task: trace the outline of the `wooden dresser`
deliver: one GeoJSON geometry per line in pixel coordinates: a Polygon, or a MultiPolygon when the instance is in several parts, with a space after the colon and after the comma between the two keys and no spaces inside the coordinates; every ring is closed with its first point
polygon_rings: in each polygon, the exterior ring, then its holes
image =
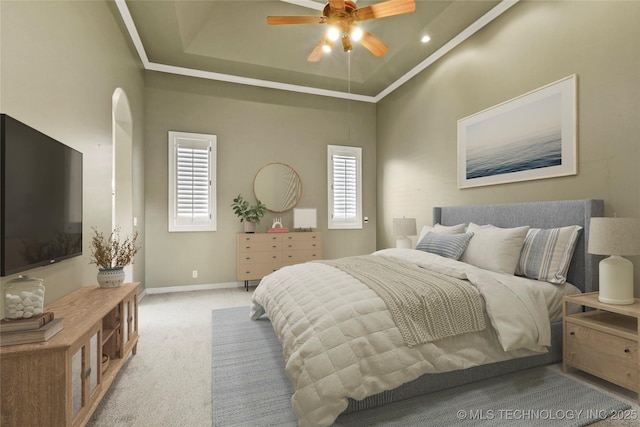
{"type": "Polygon", "coordinates": [[[291,265],[317,259],[322,259],[322,237],[320,232],[291,232],[287,233],[250,233],[237,235],[237,278],[244,283],[248,290],[248,280],[258,280],[286,265],[291,265]]]}
{"type": "Polygon", "coordinates": [[[64,318],[64,329],[46,342],[6,346],[0,347],[1,395],[1,426],[73,427],[86,425],[89,419],[130,355],[136,353],[138,338],[138,301],[139,283],[129,283],[117,288],[82,287],[45,308],[54,313],[55,318],[64,318]],[[109,356],[109,363],[103,363],[103,355],[109,356]]]}

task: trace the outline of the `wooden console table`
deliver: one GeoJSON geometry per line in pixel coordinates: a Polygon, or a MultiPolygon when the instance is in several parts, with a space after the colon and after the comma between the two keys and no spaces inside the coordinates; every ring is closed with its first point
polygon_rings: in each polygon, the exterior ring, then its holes
{"type": "Polygon", "coordinates": [[[138,339],[138,301],[139,283],[129,283],[117,288],[82,287],[45,308],[45,311],[53,311],[56,318],[64,318],[64,329],[46,342],[0,347],[1,409],[0,424],[8,426],[85,426],[130,354],[136,354],[138,339]],[[109,363],[102,365],[103,354],[109,356],[109,363]]]}

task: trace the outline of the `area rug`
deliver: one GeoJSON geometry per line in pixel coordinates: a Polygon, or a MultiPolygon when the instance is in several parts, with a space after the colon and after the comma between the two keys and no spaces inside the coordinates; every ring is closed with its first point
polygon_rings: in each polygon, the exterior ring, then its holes
{"type": "MultiPolygon", "coordinates": [[[[629,409],[630,405],[600,392],[593,388],[563,375],[557,366],[534,368],[390,404],[378,408],[342,415],[336,421],[335,426],[534,426],[584,426],[629,409]]],[[[290,399],[293,389],[285,373],[281,346],[268,319],[250,320],[248,307],[213,310],[212,364],[213,382],[213,424],[217,427],[242,426],[264,426],[297,427],[297,420],[291,408],[290,399]]]]}

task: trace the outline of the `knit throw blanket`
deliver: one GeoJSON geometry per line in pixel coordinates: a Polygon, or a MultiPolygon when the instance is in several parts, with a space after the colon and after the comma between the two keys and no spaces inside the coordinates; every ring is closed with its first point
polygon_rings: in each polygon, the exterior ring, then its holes
{"type": "Polygon", "coordinates": [[[406,344],[410,347],[423,343],[434,341],[461,334],[485,329],[482,298],[478,290],[467,282],[388,257],[377,255],[365,255],[322,261],[321,262],[346,272],[372,289],[385,303],[406,344]]]}

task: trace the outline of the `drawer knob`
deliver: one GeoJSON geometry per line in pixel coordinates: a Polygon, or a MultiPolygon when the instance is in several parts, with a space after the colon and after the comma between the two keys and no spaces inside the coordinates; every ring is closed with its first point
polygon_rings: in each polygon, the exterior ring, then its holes
{"type": "Polygon", "coordinates": [[[278,257],[274,255],[273,257],[272,255],[272,259],[276,259],[278,257]]]}
{"type": "Polygon", "coordinates": [[[289,258],[292,258],[292,255],[288,255],[289,258]]]}
{"type": "Polygon", "coordinates": [[[625,348],[624,351],[626,353],[630,353],[630,349],[629,348],[625,348]]]}
{"type": "Polygon", "coordinates": [[[574,330],[573,332],[572,330],[570,333],[571,336],[574,336],[575,334],[574,330]]]}

